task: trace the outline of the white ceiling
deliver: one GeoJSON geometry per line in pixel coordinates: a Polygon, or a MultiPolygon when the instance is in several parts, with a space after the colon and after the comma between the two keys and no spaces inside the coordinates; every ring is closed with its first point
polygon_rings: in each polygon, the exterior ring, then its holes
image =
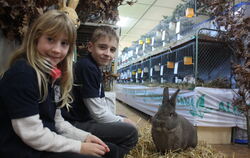
{"type": "Polygon", "coordinates": [[[131,6],[127,5],[123,5],[118,8],[119,12],[119,15],[120,19],[127,18],[126,25],[121,27],[120,45],[119,47],[121,51],[124,47],[128,47],[131,46],[132,42],[137,40],[141,37],[140,36],[145,34],[155,27],[163,18],[163,16],[167,16],[172,15],[172,13],[177,5],[181,2],[183,1],[180,0],[138,0],[135,4],[131,6]]]}

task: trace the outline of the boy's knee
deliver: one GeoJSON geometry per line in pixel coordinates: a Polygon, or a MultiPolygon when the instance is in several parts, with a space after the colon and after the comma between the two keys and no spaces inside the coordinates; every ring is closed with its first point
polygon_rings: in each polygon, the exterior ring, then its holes
{"type": "Polygon", "coordinates": [[[131,148],[135,146],[137,144],[138,140],[138,132],[137,128],[132,125],[129,125],[128,128],[129,132],[128,133],[130,134],[127,135],[129,142],[129,143],[131,147],[131,148]]]}

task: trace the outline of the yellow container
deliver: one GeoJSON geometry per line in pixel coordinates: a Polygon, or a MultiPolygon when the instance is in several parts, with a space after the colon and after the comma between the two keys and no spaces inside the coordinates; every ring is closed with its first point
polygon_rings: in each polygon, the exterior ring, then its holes
{"type": "Polygon", "coordinates": [[[146,43],[149,44],[151,43],[151,39],[150,38],[146,38],[146,43]]]}
{"type": "Polygon", "coordinates": [[[137,73],[134,71],[133,70],[132,75],[135,75],[137,73]]]}
{"type": "Polygon", "coordinates": [[[184,59],[184,65],[192,65],[193,64],[192,59],[193,58],[189,56],[185,56],[184,59]]]}
{"type": "Polygon", "coordinates": [[[143,40],[139,40],[139,44],[142,45],[144,44],[143,40]]]}
{"type": "Polygon", "coordinates": [[[186,11],[186,17],[191,18],[194,16],[194,9],[192,8],[187,8],[186,11]]]}
{"type": "Polygon", "coordinates": [[[167,68],[173,69],[174,67],[174,62],[170,61],[168,61],[167,64],[167,68]]]}
{"type": "Polygon", "coordinates": [[[143,71],[139,68],[137,71],[139,74],[143,71]]]}

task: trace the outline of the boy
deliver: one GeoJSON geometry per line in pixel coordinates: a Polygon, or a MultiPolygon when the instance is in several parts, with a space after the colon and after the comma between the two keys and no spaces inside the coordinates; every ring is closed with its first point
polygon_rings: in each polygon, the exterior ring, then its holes
{"type": "Polygon", "coordinates": [[[112,105],[107,104],[105,98],[104,91],[102,83],[102,74],[99,67],[108,65],[113,59],[117,50],[119,39],[115,31],[111,27],[107,26],[99,26],[94,32],[88,46],[89,55],[77,61],[75,65],[75,80],[74,78],[75,85],[73,88],[73,92],[74,100],[73,107],[68,114],[65,109],[63,113],[65,118],[73,123],[77,127],[85,130],[99,137],[105,141],[109,141],[117,145],[120,152],[120,156],[118,157],[123,157],[137,143],[138,137],[138,133],[134,122],[127,118],[115,115],[112,111],[112,105]]]}

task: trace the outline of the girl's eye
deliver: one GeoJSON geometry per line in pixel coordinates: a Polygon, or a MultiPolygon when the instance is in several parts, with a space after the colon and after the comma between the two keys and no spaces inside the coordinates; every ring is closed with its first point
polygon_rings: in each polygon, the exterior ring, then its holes
{"type": "Polygon", "coordinates": [[[50,42],[54,41],[53,40],[53,38],[49,37],[47,37],[47,40],[50,42]]]}
{"type": "Polygon", "coordinates": [[[67,46],[70,44],[66,41],[65,41],[60,44],[67,46]]]}

